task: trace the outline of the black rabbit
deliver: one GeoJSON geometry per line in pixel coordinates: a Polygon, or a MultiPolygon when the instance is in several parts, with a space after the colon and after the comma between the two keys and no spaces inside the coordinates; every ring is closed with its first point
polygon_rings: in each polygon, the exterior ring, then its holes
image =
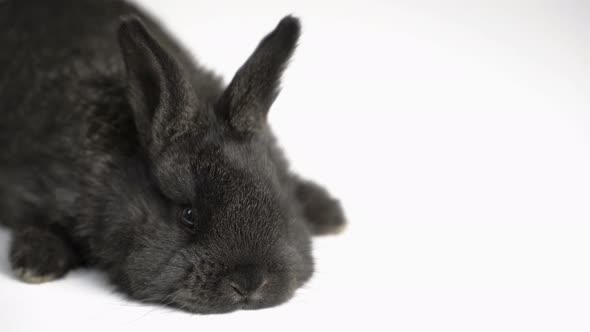
{"type": "Polygon", "coordinates": [[[217,76],[202,68],[149,16],[122,0],[0,0],[0,221],[13,230],[10,260],[17,278],[34,283],[60,278],[71,268],[86,265],[102,268],[122,291],[138,300],[172,305],[192,312],[210,313],[269,307],[286,301],[312,275],[313,265],[310,249],[310,234],[335,233],[345,224],[339,203],[323,189],[292,174],[266,122],[267,113],[278,93],[280,77],[296,46],[300,32],[299,20],[287,15],[270,34],[265,37],[225,89],[217,76]]]}

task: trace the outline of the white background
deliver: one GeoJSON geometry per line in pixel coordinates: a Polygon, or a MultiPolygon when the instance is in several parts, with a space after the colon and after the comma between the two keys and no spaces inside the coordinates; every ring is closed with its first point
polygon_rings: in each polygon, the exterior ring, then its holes
{"type": "Polygon", "coordinates": [[[304,32],[296,56],[285,77],[283,92],[271,111],[270,120],[296,171],[327,186],[342,202],[350,223],[344,235],[316,239],[317,274],[288,304],[271,309],[210,316],[193,315],[131,302],[116,293],[99,272],[88,270],[71,272],[64,280],[36,286],[23,284],[12,278],[7,259],[9,233],[0,231],[0,330],[5,331],[185,331],[281,330],[292,331],[590,331],[590,35],[590,4],[583,1],[344,1],[203,1],[157,0],[142,2],[167,24],[200,60],[229,79],[263,36],[286,14],[293,13],[302,18],[304,32]]]}

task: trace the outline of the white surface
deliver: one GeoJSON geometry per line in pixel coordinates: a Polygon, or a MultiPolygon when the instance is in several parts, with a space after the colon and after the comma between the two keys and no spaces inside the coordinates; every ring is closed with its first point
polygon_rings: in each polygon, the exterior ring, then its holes
{"type": "Polygon", "coordinates": [[[211,316],[197,316],[129,302],[113,292],[103,276],[94,271],[75,271],[60,281],[33,287],[13,280],[7,262],[8,232],[0,232],[0,331],[137,331],[232,331],[239,330],[329,331],[590,331],[590,147],[590,7],[582,1],[444,1],[299,1],[237,1],[233,3],[164,0],[143,2],[174,30],[203,62],[229,78],[266,32],[270,31],[283,15],[291,12],[303,18],[304,33],[296,57],[286,75],[283,91],[269,117],[297,172],[325,184],[343,203],[351,225],[343,236],[318,239],[314,245],[318,271],[312,281],[288,304],[272,309],[211,316]]]}

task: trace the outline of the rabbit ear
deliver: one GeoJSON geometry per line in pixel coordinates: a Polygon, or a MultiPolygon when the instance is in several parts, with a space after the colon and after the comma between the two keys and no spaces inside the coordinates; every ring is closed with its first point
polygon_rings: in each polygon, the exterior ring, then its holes
{"type": "Polygon", "coordinates": [[[254,52],[237,72],[219,101],[218,110],[229,123],[232,128],[240,133],[255,132],[263,127],[268,111],[278,94],[281,75],[296,47],[300,32],[300,24],[298,19],[290,15],[281,20],[277,27],[262,40],[254,52]]]}
{"type": "Polygon", "coordinates": [[[143,24],[139,18],[133,16],[122,19],[118,32],[118,37],[126,67],[127,75],[127,95],[128,101],[134,113],[135,122],[142,144],[152,153],[158,153],[175,137],[194,130],[197,125],[198,106],[197,99],[189,82],[185,77],[183,71],[177,62],[152,35],[143,24]]]}

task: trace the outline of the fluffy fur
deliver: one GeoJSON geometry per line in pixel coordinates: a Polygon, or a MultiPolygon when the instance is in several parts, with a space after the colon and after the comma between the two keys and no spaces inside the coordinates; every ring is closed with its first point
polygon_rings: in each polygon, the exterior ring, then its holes
{"type": "Polygon", "coordinates": [[[16,276],[27,282],[42,282],[61,277],[71,269],[85,264],[105,270],[121,291],[138,300],[166,304],[202,314],[269,307],[286,301],[312,275],[313,265],[310,249],[310,234],[333,233],[345,224],[340,206],[325,190],[290,173],[265,118],[278,93],[279,79],[296,46],[300,31],[299,20],[288,15],[262,41],[225,89],[219,77],[200,67],[155,21],[130,4],[119,0],[9,0],[0,3],[0,117],[0,222],[14,230],[10,258],[16,276]],[[183,210],[193,210],[195,225],[189,228],[181,222],[183,210]]]}

